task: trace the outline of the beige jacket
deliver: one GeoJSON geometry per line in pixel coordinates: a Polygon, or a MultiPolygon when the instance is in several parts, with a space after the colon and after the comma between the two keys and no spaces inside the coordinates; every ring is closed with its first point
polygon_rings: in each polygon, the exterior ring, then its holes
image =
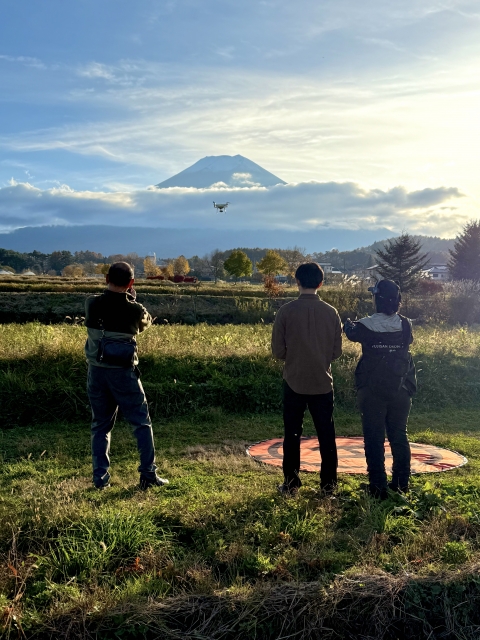
{"type": "Polygon", "coordinates": [[[297,300],[284,304],[277,313],[272,331],[272,352],[274,357],[285,361],[283,378],[295,393],[311,395],[329,393],[334,389],[330,363],[342,354],[342,342],[341,323],[337,310],[323,301],[315,294],[301,294],[297,300]]]}

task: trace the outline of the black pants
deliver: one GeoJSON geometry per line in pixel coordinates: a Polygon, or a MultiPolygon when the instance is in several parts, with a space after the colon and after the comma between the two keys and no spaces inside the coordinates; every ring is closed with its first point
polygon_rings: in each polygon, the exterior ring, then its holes
{"type": "Polygon", "coordinates": [[[312,417],[319,441],[320,456],[321,460],[320,477],[321,488],[330,489],[335,486],[337,479],[337,469],[338,463],[333,416],[334,401],[333,392],[325,394],[311,395],[299,394],[292,390],[284,380],[283,393],[283,416],[284,420],[283,469],[285,480],[285,484],[292,488],[300,487],[302,483],[299,476],[300,464],[300,440],[303,430],[303,419],[307,406],[312,417]]]}
{"type": "Polygon", "coordinates": [[[385,431],[389,441],[393,457],[392,486],[402,489],[406,489],[409,483],[411,454],[407,434],[407,425],[411,404],[411,398],[406,389],[402,389],[396,394],[390,398],[382,398],[365,386],[358,390],[357,403],[361,413],[364,438],[365,453],[370,485],[373,489],[382,490],[387,488],[387,479],[385,467],[385,453],[384,449],[385,431]]]}

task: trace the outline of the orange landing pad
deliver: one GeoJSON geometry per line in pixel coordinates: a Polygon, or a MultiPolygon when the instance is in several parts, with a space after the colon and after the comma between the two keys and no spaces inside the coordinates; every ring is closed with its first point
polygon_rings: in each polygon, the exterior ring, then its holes
{"type": "MultiPolygon", "coordinates": [[[[455,452],[435,446],[410,442],[412,456],[411,467],[413,474],[446,471],[462,466],[467,463],[467,458],[455,452]]],[[[367,474],[363,442],[363,437],[337,437],[336,441],[339,461],[338,472],[348,474],[367,474]]],[[[277,438],[253,444],[247,450],[247,454],[259,462],[281,467],[283,458],[283,438],[277,438]]],[[[318,472],[320,468],[320,457],[318,439],[314,436],[301,438],[301,471],[318,472]]],[[[393,459],[388,441],[385,442],[386,473],[391,473],[393,459]]]]}

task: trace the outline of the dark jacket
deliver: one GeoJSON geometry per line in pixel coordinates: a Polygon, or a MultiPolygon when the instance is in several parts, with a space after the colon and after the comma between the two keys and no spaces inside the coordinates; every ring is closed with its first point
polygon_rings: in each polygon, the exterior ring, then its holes
{"type": "MultiPolygon", "coordinates": [[[[131,338],[148,328],[152,323],[152,319],[145,307],[135,301],[135,297],[127,293],[117,293],[106,290],[102,295],[87,298],[85,305],[85,325],[87,329],[87,340],[85,346],[85,352],[88,363],[93,365],[109,368],[120,368],[116,366],[97,362],[96,358],[100,340],[104,330],[106,338],[119,339],[131,338]]],[[[138,364],[138,359],[136,355],[134,365],[138,364]]]]}
{"type": "Polygon", "coordinates": [[[359,342],[362,346],[362,355],[358,363],[355,373],[355,380],[357,389],[369,386],[369,379],[382,358],[387,354],[390,359],[396,353],[407,356],[409,360],[409,367],[403,385],[412,396],[416,391],[417,387],[415,366],[408,348],[413,341],[411,322],[405,318],[408,325],[406,340],[403,331],[388,331],[380,330],[376,331],[368,328],[361,321],[353,322],[347,320],[343,329],[348,339],[353,342],[359,342]]]}
{"type": "Polygon", "coordinates": [[[107,331],[125,333],[136,335],[151,325],[152,319],[150,315],[144,306],[136,302],[134,297],[128,293],[118,293],[107,290],[100,296],[94,296],[87,298],[85,309],[85,326],[89,328],[100,329],[107,331]]]}

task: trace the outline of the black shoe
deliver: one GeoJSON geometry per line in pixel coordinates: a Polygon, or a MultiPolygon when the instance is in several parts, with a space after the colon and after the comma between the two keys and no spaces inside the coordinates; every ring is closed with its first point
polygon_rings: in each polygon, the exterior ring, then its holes
{"type": "Polygon", "coordinates": [[[329,496],[333,495],[337,488],[337,484],[335,483],[327,483],[329,484],[321,485],[320,488],[320,494],[325,496],[329,496]]]}
{"type": "Polygon", "coordinates": [[[360,489],[365,490],[372,498],[378,499],[382,501],[388,499],[388,493],[387,488],[380,488],[376,486],[364,483],[360,484],[360,489]]]}
{"type": "Polygon", "coordinates": [[[101,491],[111,487],[112,486],[108,483],[104,485],[98,485],[100,486],[94,485],[95,489],[101,491]]]}
{"type": "Polygon", "coordinates": [[[284,483],[282,484],[277,486],[277,491],[282,495],[286,497],[293,497],[297,495],[298,491],[298,487],[290,487],[286,484],[284,483]]]}
{"type": "Polygon", "coordinates": [[[392,491],[397,493],[406,494],[409,490],[409,489],[408,485],[404,486],[399,485],[395,484],[395,485],[391,482],[389,483],[388,484],[388,488],[392,491]]]}
{"type": "Polygon", "coordinates": [[[169,484],[169,480],[161,478],[157,475],[153,478],[148,477],[141,475],[140,478],[140,483],[139,485],[141,490],[146,490],[152,486],[163,486],[169,484]]]}

